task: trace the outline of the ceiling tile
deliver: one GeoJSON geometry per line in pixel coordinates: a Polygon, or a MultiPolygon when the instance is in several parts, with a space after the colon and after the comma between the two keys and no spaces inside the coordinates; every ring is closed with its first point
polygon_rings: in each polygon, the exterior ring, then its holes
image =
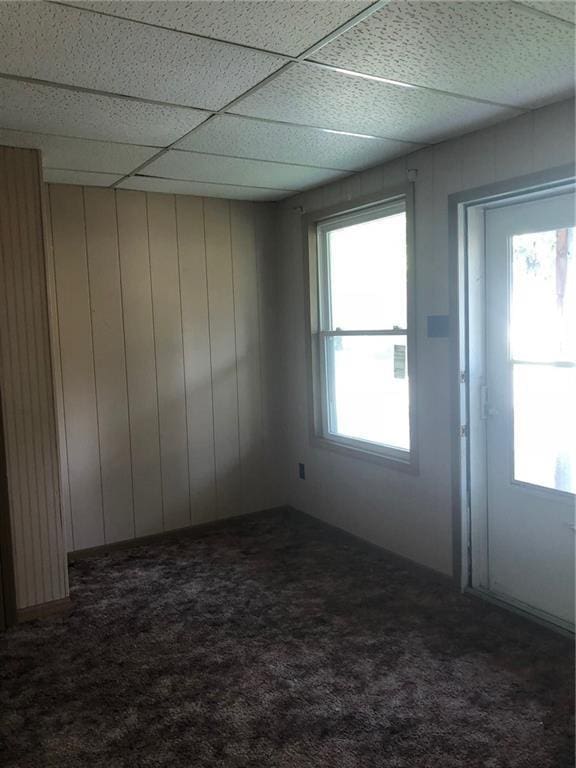
{"type": "Polygon", "coordinates": [[[218,0],[186,2],[156,0],[152,2],[91,2],[83,4],[92,9],[165,27],[295,56],[307,49],[317,41],[370,5],[373,0],[316,0],[312,2],[304,0],[278,0],[265,2],[249,0],[234,2],[227,0],[218,0]]]}
{"type": "Polygon", "coordinates": [[[225,154],[253,159],[272,160],[283,163],[292,163],[351,171],[363,169],[372,165],[418,149],[420,145],[386,140],[358,137],[312,128],[282,124],[226,115],[213,118],[177,145],[178,148],[210,153],[225,154]]]}
{"type": "Polygon", "coordinates": [[[252,200],[267,201],[278,200],[291,195],[291,191],[279,189],[262,189],[245,186],[224,185],[178,180],[166,179],[144,176],[132,176],[120,183],[117,188],[155,192],[225,198],[230,199],[252,200]]]}
{"type": "Polygon", "coordinates": [[[216,110],[276,70],[285,61],[278,57],[235,47],[137,23],[52,4],[33,2],[0,2],[0,71],[7,73],[150,99],[216,110]]]}
{"type": "Polygon", "coordinates": [[[321,50],[314,58],[322,62],[364,73],[518,106],[532,105],[568,97],[574,86],[575,38],[573,29],[561,21],[532,12],[521,6],[506,2],[422,2],[418,0],[394,0],[381,10],[321,50]]]}
{"type": "Polygon", "coordinates": [[[576,2],[573,0],[522,0],[523,4],[565,20],[576,24],[576,2]]]}
{"type": "Polygon", "coordinates": [[[335,170],[229,157],[180,151],[170,151],[148,165],[143,173],[167,178],[217,183],[233,185],[241,185],[298,190],[332,180],[347,175],[347,172],[335,170]]]}
{"type": "Polygon", "coordinates": [[[128,173],[152,156],[158,149],[154,147],[148,147],[74,139],[50,135],[0,129],[0,145],[41,149],[44,168],[49,168],[123,174],[128,173]]]}
{"type": "Polygon", "coordinates": [[[144,103],[118,97],[110,97],[0,78],[0,127],[23,131],[31,131],[76,137],[154,146],[167,146],[207,118],[205,113],[187,108],[173,107],[144,103]]]}
{"type": "Polygon", "coordinates": [[[108,187],[120,178],[121,176],[113,174],[95,173],[91,173],[84,171],[64,170],[54,169],[44,169],[43,174],[44,181],[48,183],[65,184],[108,187]]]}
{"type": "Polygon", "coordinates": [[[350,76],[317,67],[296,65],[234,106],[234,113],[289,122],[295,122],[321,127],[417,142],[432,142],[479,128],[517,114],[515,110],[461,99],[419,89],[406,88],[350,76]]]}

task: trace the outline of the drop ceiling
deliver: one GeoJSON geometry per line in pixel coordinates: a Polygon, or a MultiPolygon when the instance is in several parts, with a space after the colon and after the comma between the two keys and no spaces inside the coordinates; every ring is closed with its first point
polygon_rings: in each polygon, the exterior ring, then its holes
{"type": "Polygon", "coordinates": [[[47,181],[258,200],[277,200],[435,143],[573,96],[575,60],[575,3],[568,0],[438,0],[218,0],[130,2],[0,2],[0,144],[41,148],[47,181]]]}

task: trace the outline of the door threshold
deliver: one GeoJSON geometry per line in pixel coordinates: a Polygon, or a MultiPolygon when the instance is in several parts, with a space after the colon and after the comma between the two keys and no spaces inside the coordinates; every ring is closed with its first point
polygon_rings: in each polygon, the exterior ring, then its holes
{"type": "Polygon", "coordinates": [[[464,593],[478,598],[502,608],[531,621],[554,631],[566,637],[573,639],[575,631],[574,625],[569,622],[538,610],[512,598],[506,598],[495,594],[487,590],[476,587],[464,587],[464,593]]]}

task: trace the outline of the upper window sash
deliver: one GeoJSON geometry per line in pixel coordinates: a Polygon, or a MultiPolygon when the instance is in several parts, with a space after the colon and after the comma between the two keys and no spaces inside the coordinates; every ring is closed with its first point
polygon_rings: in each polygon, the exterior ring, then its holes
{"type": "MultiPolygon", "coordinates": [[[[407,335],[407,308],[398,323],[378,323],[378,327],[363,328],[353,324],[346,325],[335,320],[332,304],[333,277],[331,273],[332,255],[330,250],[331,242],[330,234],[361,224],[371,222],[407,212],[406,199],[402,198],[371,206],[361,210],[338,215],[317,223],[316,233],[318,261],[318,329],[321,334],[340,335],[364,334],[383,335],[407,335]]],[[[407,268],[406,264],[406,273],[403,277],[406,293],[406,304],[408,291],[407,268]]],[[[404,241],[403,250],[406,254],[406,245],[404,241]]]]}

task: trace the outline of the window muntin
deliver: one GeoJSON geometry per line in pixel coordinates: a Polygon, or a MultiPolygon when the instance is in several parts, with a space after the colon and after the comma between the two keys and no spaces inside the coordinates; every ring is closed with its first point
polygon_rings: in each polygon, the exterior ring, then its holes
{"type": "Polygon", "coordinates": [[[410,388],[408,374],[408,294],[407,225],[405,200],[396,201],[321,221],[317,227],[319,307],[318,359],[320,363],[322,406],[322,436],[332,441],[406,461],[410,459],[410,388]]]}

